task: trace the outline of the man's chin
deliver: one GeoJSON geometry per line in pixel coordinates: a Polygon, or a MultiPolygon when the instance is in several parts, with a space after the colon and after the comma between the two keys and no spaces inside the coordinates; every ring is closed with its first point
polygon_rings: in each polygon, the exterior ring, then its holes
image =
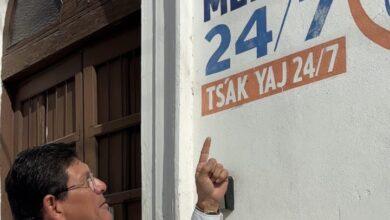
{"type": "Polygon", "coordinates": [[[102,205],[99,208],[99,212],[101,219],[102,220],[112,220],[113,218],[112,214],[111,214],[109,205],[106,203],[102,205]]]}

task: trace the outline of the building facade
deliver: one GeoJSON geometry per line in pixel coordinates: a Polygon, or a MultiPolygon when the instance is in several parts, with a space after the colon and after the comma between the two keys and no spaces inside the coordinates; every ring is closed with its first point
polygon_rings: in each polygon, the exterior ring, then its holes
{"type": "Polygon", "coordinates": [[[221,0],[188,1],[92,0],[87,1],[73,0],[31,1],[10,0],[0,3],[2,37],[1,90],[1,148],[0,152],[1,200],[1,219],[11,219],[3,182],[12,160],[22,149],[49,142],[64,142],[74,144],[81,159],[88,163],[96,175],[108,183],[107,199],[114,208],[115,219],[189,219],[196,200],[194,173],[202,143],[208,135],[212,138],[211,155],[222,162],[234,178],[235,210],[223,210],[226,219],[388,219],[390,215],[390,167],[389,163],[390,129],[390,2],[386,0],[317,0],[313,1],[221,0]]]}

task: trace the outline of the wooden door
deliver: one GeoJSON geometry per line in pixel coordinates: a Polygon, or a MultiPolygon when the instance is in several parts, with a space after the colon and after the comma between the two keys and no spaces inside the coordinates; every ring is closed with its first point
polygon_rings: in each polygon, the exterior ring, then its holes
{"type": "Polygon", "coordinates": [[[141,220],[141,196],[140,111],[140,58],[141,54],[140,45],[140,24],[135,24],[92,44],[84,47],[77,53],[70,56],[27,79],[25,79],[16,86],[14,99],[15,113],[14,147],[13,156],[26,148],[52,142],[62,142],[76,145],[78,156],[90,166],[95,175],[107,183],[108,189],[105,195],[108,201],[114,208],[115,220],[141,220]]]}
{"type": "MultiPolygon", "coordinates": [[[[64,1],[58,21],[14,45],[10,45],[12,34],[12,23],[16,4],[11,0],[7,11],[2,76],[3,88],[1,104],[0,166],[1,186],[1,218],[12,219],[4,187],[4,179],[16,154],[28,147],[53,142],[62,142],[75,145],[79,157],[90,165],[96,176],[106,181],[109,187],[106,195],[109,201],[115,208],[115,219],[141,219],[141,213],[140,120],[140,0],[119,0],[109,1],[93,0],[80,4],[78,0],[64,1]]],[[[41,16],[44,23],[47,17],[41,16]]]]}
{"type": "Polygon", "coordinates": [[[140,37],[140,25],[136,24],[129,29],[101,41],[85,49],[83,55],[84,91],[85,99],[84,113],[85,119],[85,160],[98,177],[107,183],[108,187],[106,194],[108,201],[114,208],[115,220],[129,219],[134,220],[141,219],[141,189],[140,132],[140,37]]]}
{"type": "Polygon", "coordinates": [[[82,130],[83,116],[82,105],[83,101],[82,78],[82,58],[81,53],[77,53],[66,58],[62,61],[36,74],[32,77],[24,80],[17,87],[14,103],[15,107],[15,126],[14,155],[26,148],[52,142],[62,142],[76,145],[77,152],[81,159],[83,159],[83,134],[82,130]]]}

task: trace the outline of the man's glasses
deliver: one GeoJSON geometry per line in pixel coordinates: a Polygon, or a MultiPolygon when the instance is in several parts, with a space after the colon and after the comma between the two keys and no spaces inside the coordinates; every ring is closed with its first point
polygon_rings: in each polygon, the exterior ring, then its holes
{"type": "Polygon", "coordinates": [[[84,183],[79,184],[68,187],[64,190],[56,193],[56,197],[57,196],[65,192],[71,191],[76,189],[85,188],[89,188],[93,191],[91,192],[96,192],[96,180],[93,174],[94,173],[89,172],[86,179],[84,183]]]}

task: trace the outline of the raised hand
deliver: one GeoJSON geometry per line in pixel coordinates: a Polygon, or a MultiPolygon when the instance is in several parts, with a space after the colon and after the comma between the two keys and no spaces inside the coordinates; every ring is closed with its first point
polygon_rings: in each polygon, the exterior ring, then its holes
{"type": "Polygon", "coordinates": [[[218,163],[214,158],[209,159],[209,152],[211,143],[211,139],[209,136],[205,141],[200,155],[199,162],[197,166],[195,178],[196,178],[196,182],[198,197],[197,207],[206,212],[217,212],[219,209],[219,201],[223,198],[228,186],[228,171],[224,168],[222,164],[218,163]]]}

